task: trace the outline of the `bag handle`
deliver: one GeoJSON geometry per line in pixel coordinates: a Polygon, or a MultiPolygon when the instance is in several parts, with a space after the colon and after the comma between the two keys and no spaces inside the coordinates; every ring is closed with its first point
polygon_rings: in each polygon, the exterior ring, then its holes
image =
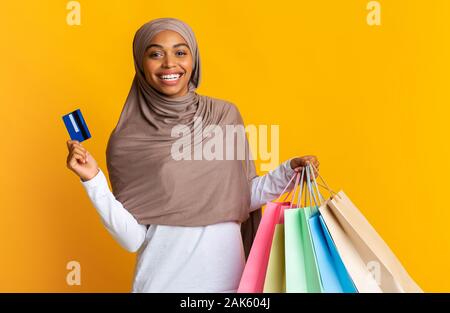
{"type": "Polygon", "coordinates": [[[305,206],[307,206],[307,202],[309,202],[309,206],[312,207],[313,201],[316,206],[319,202],[314,191],[312,187],[312,181],[316,182],[315,181],[315,177],[312,173],[311,166],[311,164],[307,164],[305,167],[307,176],[305,182],[306,187],[304,188],[308,188],[308,192],[306,193],[305,200],[305,206]]]}
{"type": "Polygon", "coordinates": [[[315,203],[315,204],[320,206],[325,200],[324,199],[324,198],[320,192],[314,173],[314,171],[311,166],[309,169],[309,170],[311,177],[312,177],[310,185],[310,189],[313,195],[314,195],[315,203]],[[316,193],[317,190],[317,198],[315,197],[316,193]]]}
{"type": "Polygon", "coordinates": [[[311,211],[312,214],[316,214],[318,212],[318,208],[321,204],[320,200],[324,200],[321,196],[319,191],[317,190],[320,196],[316,197],[316,196],[313,185],[311,181],[313,180],[312,177],[314,177],[313,171],[310,166],[307,165],[306,168],[307,177],[307,181],[306,183],[308,188],[309,194],[309,207],[311,211]],[[314,205],[313,207],[313,203],[314,201],[314,205]]]}
{"type": "Polygon", "coordinates": [[[321,186],[328,190],[332,198],[335,194],[338,198],[340,196],[330,188],[328,186],[324,179],[321,176],[313,164],[311,163],[309,167],[308,168],[308,172],[312,178],[311,181],[313,182],[313,186],[309,185],[310,194],[312,194],[314,198],[314,201],[316,205],[322,205],[325,201],[325,200],[320,191],[318,186],[321,186]],[[322,181],[325,185],[325,186],[322,185],[317,182],[313,169],[315,169],[318,174],[318,176],[322,181]],[[315,196],[315,192],[317,192],[318,198],[318,200],[315,196]]]}
{"type": "MultiPolygon", "coordinates": [[[[283,190],[280,194],[277,199],[279,199],[286,191],[288,187],[294,178],[295,178],[297,173],[295,173],[289,181],[283,190]]],[[[282,201],[285,202],[289,196],[292,192],[292,191],[291,189],[287,195],[286,195],[282,201]]]]}
{"type": "Polygon", "coordinates": [[[290,203],[290,207],[289,207],[291,210],[294,201],[294,197],[299,184],[300,177],[300,173],[297,172],[295,175],[296,176],[296,180],[294,188],[293,195],[292,199],[290,203]]]}
{"type": "Polygon", "coordinates": [[[309,194],[309,203],[310,207],[312,207],[312,203],[314,200],[314,204],[317,205],[317,199],[315,194],[312,190],[311,185],[311,180],[310,167],[308,163],[306,166],[306,170],[307,180],[306,182],[309,194]]]}
{"type": "Polygon", "coordinates": [[[297,204],[300,209],[302,207],[301,202],[301,197],[303,193],[304,178],[305,168],[303,167],[302,169],[300,181],[300,189],[297,200],[297,204]]]}
{"type": "Polygon", "coordinates": [[[310,164],[314,170],[318,173],[318,176],[324,184],[325,186],[322,185],[317,183],[316,180],[316,178],[313,171],[312,172],[312,176],[314,179],[316,185],[317,191],[318,189],[317,184],[325,188],[331,195],[331,196],[336,195],[338,194],[332,190],[327,184],[318,171],[314,165],[315,164],[310,163],[310,164]]]}
{"type": "Polygon", "coordinates": [[[290,204],[290,208],[292,208],[293,202],[297,189],[300,183],[300,191],[297,197],[297,203],[299,207],[305,207],[306,207],[308,201],[311,206],[313,200],[316,205],[321,205],[325,200],[320,191],[318,186],[325,188],[329,192],[331,196],[338,194],[332,190],[325,181],[316,168],[313,163],[309,163],[303,167],[301,174],[298,172],[294,173],[294,174],[284,188],[277,199],[278,199],[284,194],[291,183],[295,178],[296,180],[293,189],[288,192],[282,201],[285,202],[293,191],[292,200],[290,204]],[[318,173],[318,178],[320,178],[324,185],[318,183],[315,175],[313,169],[318,173]],[[301,202],[301,198],[303,194],[303,185],[305,184],[304,202],[303,206],[302,206],[301,202]],[[308,192],[306,192],[306,188],[308,188],[308,192]],[[313,184],[311,187],[311,180],[313,184]],[[306,173],[306,180],[305,177],[305,171],[306,173]],[[317,193],[317,198],[316,195],[316,191],[317,193]]]}

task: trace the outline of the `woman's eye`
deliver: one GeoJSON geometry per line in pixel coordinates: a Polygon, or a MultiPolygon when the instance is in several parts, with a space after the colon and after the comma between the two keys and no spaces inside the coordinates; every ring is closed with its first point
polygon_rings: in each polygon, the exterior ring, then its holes
{"type": "Polygon", "coordinates": [[[159,55],[160,54],[156,52],[154,53],[150,53],[150,57],[155,57],[159,55]]]}
{"type": "MultiPolygon", "coordinates": [[[[157,57],[161,55],[161,53],[157,52],[152,52],[154,53],[150,53],[149,56],[149,57],[153,58],[157,57]]],[[[183,56],[188,54],[184,51],[177,51],[176,54],[178,56],[183,56]]]]}

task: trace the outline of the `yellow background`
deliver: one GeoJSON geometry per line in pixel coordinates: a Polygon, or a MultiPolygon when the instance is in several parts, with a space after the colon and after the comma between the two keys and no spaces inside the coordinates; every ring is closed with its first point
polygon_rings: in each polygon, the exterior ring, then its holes
{"type": "Polygon", "coordinates": [[[80,107],[93,137],[84,143],[106,173],[105,152],[108,136],[116,123],[129,90],[134,73],[131,47],[134,33],[143,23],[157,17],[177,17],[191,25],[198,39],[203,68],[199,93],[230,100],[238,105],[246,124],[280,124],[280,162],[297,155],[314,154],[320,158],[322,175],[335,190],[344,189],[397,255],[411,275],[425,291],[440,292],[450,291],[450,276],[448,272],[450,235],[448,231],[450,209],[447,204],[450,150],[449,145],[450,1],[381,0],[381,26],[368,26],[366,0],[335,1],[81,1],[81,26],[70,26],[66,24],[67,1],[55,1],[3,1],[0,8],[1,68],[0,72],[1,200],[0,236],[2,253],[0,259],[0,292],[128,292],[131,286],[135,255],[122,249],[107,232],[78,179],[66,166],[68,135],[60,117],[80,107]],[[66,281],[66,265],[71,259],[81,263],[81,286],[67,286],[66,281]]]}

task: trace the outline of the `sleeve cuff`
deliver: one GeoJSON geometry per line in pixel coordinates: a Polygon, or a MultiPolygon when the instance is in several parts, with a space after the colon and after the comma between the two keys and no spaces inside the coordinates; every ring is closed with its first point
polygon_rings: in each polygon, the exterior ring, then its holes
{"type": "Polygon", "coordinates": [[[283,163],[283,166],[285,170],[286,175],[290,177],[292,177],[295,173],[294,169],[292,169],[290,163],[293,158],[291,158],[287,160],[283,163]]]}
{"type": "Polygon", "coordinates": [[[98,172],[94,177],[89,180],[85,181],[83,181],[80,179],[81,184],[86,188],[92,188],[105,183],[107,184],[106,178],[104,174],[100,168],[98,168],[98,172]]]}

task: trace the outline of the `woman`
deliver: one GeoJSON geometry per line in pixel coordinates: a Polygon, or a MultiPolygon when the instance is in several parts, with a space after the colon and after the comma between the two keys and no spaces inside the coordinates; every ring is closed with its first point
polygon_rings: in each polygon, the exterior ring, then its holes
{"type": "MultiPolygon", "coordinates": [[[[294,157],[264,176],[257,176],[246,137],[243,158],[220,159],[195,158],[198,146],[213,141],[212,131],[205,136],[202,131],[208,127],[243,126],[243,120],[236,106],[227,101],[197,94],[195,91],[199,85],[201,64],[196,39],[190,27],[182,21],[172,18],[159,18],[145,24],[136,32],[133,42],[133,54],[136,74],[118,122],[109,139],[107,150],[107,165],[112,188],[111,193],[104,174],[91,154],[78,141],[68,141],[67,167],[81,177],[81,182],[109,232],[127,251],[138,252],[132,292],[235,292],[261,215],[261,205],[276,198],[296,171],[300,171],[309,161],[319,168],[319,162],[315,156],[294,157]],[[174,143],[185,140],[188,154],[183,158],[174,157],[174,143]],[[201,118],[202,130],[194,121],[201,118]],[[180,135],[173,130],[190,130],[180,135]],[[190,157],[194,150],[194,160],[190,157]]],[[[224,148],[240,150],[234,140],[232,146],[226,144],[224,148]]],[[[216,140],[226,135],[214,132],[216,140]]]]}

